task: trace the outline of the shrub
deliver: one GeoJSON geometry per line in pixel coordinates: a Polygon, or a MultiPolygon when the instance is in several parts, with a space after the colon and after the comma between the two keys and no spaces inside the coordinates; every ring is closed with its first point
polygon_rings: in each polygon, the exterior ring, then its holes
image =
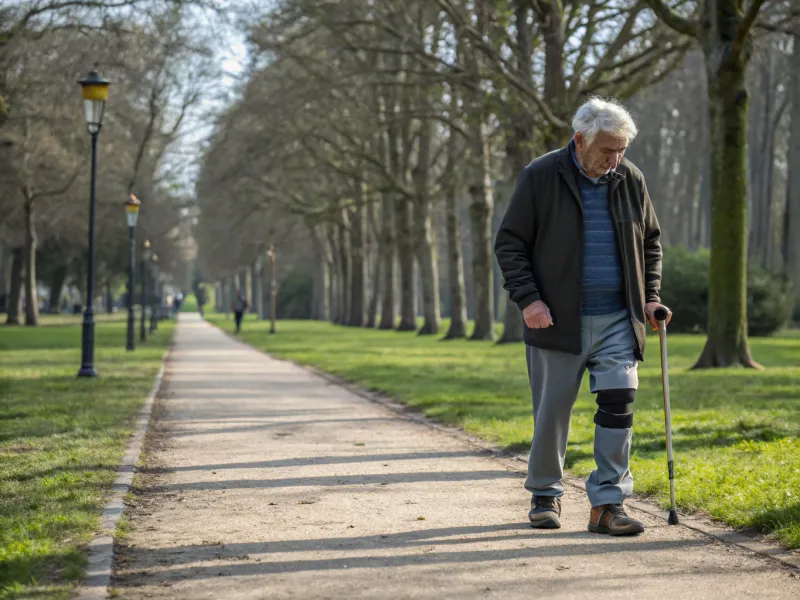
{"type": "MultiPolygon", "coordinates": [[[[682,247],[664,249],[662,268],[662,300],[673,312],[669,330],[680,332],[705,333],[707,319],[709,252],[706,248],[691,253],[682,247]]],[[[769,335],[787,324],[791,319],[794,300],[791,284],[785,277],[773,274],[759,267],[750,266],[748,270],[747,293],[748,335],[757,336],[769,335]]]]}

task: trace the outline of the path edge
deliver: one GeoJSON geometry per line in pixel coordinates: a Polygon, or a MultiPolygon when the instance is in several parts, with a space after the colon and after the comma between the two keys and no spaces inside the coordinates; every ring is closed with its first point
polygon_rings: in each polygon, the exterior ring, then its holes
{"type": "Polygon", "coordinates": [[[102,512],[99,531],[88,545],[88,564],[81,582],[71,597],[75,600],[105,600],[109,598],[111,578],[113,570],[115,537],[117,525],[124,512],[124,497],[131,489],[137,463],[141,454],[151,417],[154,404],[162,385],[168,359],[173,347],[174,333],[162,355],[160,368],[154,379],[153,384],[136,418],[135,430],[128,443],[126,451],[117,467],[115,478],[110,488],[110,492],[102,512]]]}

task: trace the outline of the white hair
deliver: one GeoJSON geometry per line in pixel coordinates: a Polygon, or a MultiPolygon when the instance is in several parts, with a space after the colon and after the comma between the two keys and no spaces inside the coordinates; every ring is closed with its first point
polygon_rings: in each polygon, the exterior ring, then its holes
{"type": "Polygon", "coordinates": [[[598,132],[602,131],[614,136],[625,139],[629,143],[636,137],[638,130],[629,112],[620,104],[615,101],[598,98],[592,98],[581,106],[577,111],[572,122],[574,132],[580,133],[590,144],[598,132]]]}

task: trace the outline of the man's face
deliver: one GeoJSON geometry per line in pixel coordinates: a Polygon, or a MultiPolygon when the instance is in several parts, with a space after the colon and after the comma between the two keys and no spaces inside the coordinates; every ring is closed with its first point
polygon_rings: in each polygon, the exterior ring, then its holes
{"type": "Polygon", "coordinates": [[[618,166],[627,148],[628,140],[600,131],[595,136],[588,145],[581,133],[576,133],[574,137],[577,157],[584,171],[591,177],[601,177],[618,166]]]}

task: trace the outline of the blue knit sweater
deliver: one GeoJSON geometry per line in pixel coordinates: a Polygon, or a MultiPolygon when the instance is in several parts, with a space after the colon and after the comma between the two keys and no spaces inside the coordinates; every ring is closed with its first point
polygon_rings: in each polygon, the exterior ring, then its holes
{"type": "Polygon", "coordinates": [[[584,223],[584,252],[582,286],[582,315],[601,315],[623,310],[625,306],[623,292],[622,268],[617,245],[616,234],[609,206],[609,175],[596,179],[592,179],[582,171],[575,155],[573,143],[569,143],[573,160],[581,175],[577,180],[581,197],[584,223]]]}

